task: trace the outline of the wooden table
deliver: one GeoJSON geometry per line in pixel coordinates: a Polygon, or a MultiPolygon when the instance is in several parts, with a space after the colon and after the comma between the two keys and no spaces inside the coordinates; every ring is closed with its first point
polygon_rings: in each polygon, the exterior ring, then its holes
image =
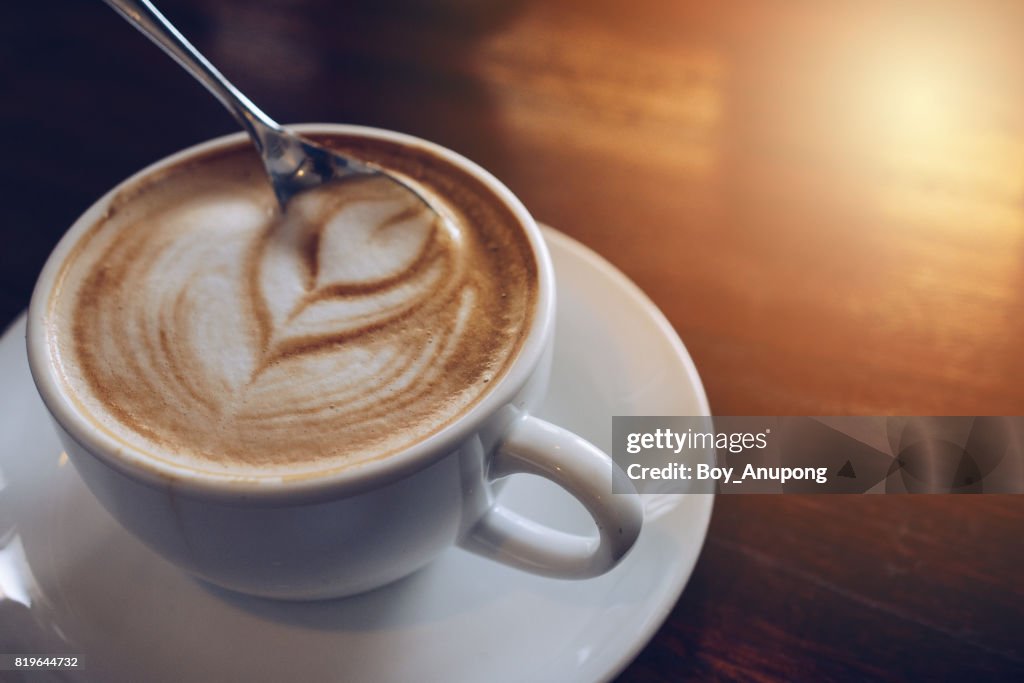
{"type": "MultiPolygon", "coordinates": [[[[231,78],[279,119],[355,122],[403,130],[447,145],[488,167],[518,193],[535,215],[598,251],[639,284],[664,311],[690,350],[718,414],[1020,414],[1024,398],[1024,6],[1010,2],[762,2],[706,3],[663,0],[365,0],[166,0],[161,7],[231,78]]],[[[751,680],[996,680],[1024,674],[1024,498],[987,496],[729,496],[718,499],[703,556],[679,603],[650,645],[622,675],[623,681],[671,681],[696,678],[751,680]]],[[[99,2],[22,3],[0,26],[4,201],[0,207],[0,323],[10,322],[25,305],[43,258],[76,215],[118,180],[168,152],[234,129],[233,123],[199,87],[99,2]]]]}

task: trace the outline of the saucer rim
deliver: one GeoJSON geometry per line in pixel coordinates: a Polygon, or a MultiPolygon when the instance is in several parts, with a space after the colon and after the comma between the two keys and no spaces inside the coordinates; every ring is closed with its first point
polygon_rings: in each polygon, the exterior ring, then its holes
{"type": "MultiPolygon", "coordinates": [[[[665,315],[640,287],[612,263],[595,251],[576,239],[538,219],[537,223],[549,244],[556,243],[562,248],[572,252],[614,282],[617,288],[628,294],[633,304],[639,307],[655,324],[661,334],[671,345],[697,398],[701,416],[710,416],[711,412],[705,389],[694,362],[684,343],[665,315]]],[[[691,519],[700,540],[700,548],[694,553],[690,562],[676,573],[676,580],[665,590],[663,598],[656,601],[658,607],[649,615],[629,646],[625,648],[618,661],[600,681],[606,683],[615,679],[632,663],[649,644],[677,604],[693,573],[706,540],[714,505],[715,494],[683,494],[690,496],[698,496],[705,503],[697,510],[703,519],[691,519]]],[[[559,274],[556,263],[556,279],[559,274]]]]}
{"type": "Polygon", "coordinates": [[[661,333],[671,345],[681,365],[685,368],[688,380],[698,400],[699,410],[698,416],[711,417],[710,405],[703,384],[691,355],[676,330],[661,310],[640,287],[612,263],[592,249],[574,238],[542,221],[536,221],[547,242],[557,242],[568,251],[573,252],[613,281],[619,289],[629,294],[634,303],[646,313],[656,325],[661,333]]]}

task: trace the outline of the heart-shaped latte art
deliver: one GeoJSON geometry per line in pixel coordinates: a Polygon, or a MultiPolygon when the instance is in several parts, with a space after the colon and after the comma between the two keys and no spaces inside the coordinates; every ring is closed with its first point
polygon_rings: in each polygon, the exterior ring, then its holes
{"type": "Polygon", "coordinates": [[[421,306],[443,302],[448,291],[459,285],[459,260],[454,250],[459,236],[446,228],[427,207],[397,185],[383,179],[362,179],[304,193],[292,201],[286,214],[255,243],[247,264],[255,314],[260,330],[261,358],[256,371],[283,357],[317,350],[378,331],[421,306]]]}

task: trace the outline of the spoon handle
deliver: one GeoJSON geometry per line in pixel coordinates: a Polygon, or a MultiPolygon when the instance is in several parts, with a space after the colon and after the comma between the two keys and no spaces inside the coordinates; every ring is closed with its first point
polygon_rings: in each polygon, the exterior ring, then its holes
{"type": "Polygon", "coordinates": [[[438,208],[412,184],[394,173],[384,172],[372,164],[334,151],[286,130],[265,114],[223,76],[156,8],[149,0],[103,0],[111,7],[170,56],[199,81],[229,110],[250,136],[260,156],[282,211],[294,195],[334,180],[355,176],[382,176],[406,189],[436,215],[441,216],[438,208]]]}
{"type": "Polygon", "coordinates": [[[262,154],[269,139],[273,139],[285,131],[280,126],[263,112],[225,78],[164,16],[149,0],[104,0],[107,4],[169,55],[208,89],[232,114],[250,135],[262,154]]]}

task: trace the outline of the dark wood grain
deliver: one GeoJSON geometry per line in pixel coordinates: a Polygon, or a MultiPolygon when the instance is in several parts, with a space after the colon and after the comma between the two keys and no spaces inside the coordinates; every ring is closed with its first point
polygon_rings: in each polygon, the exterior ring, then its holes
{"type": "MultiPolygon", "coordinates": [[[[168,0],[160,5],[252,98],[284,121],[344,121],[393,128],[426,137],[468,155],[505,180],[537,216],[600,252],[640,285],[665,312],[696,360],[714,411],[723,414],[1021,414],[1024,394],[1024,6],[1011,2],[675,2],[667,0],[365,0],[168,0]]],[[[728,680],[1010,680],[1024,675],[1024,497],[774,497],[730,496],[718,499],[708,540],[692,580],[662,630],[621,677],[623,681],[728,680]]],[[[27,303],[35,274],[61,233],[96,197],[131,172],[179,148],[234,129],[232,122],[204,92],[100,3],[67,1],[24,3],[0,25],[4,200],[0,208],[0,324],[12,320],[27,303]],[[65,174],[49,175],[55,161],[65,164],[65,174]]]]}

